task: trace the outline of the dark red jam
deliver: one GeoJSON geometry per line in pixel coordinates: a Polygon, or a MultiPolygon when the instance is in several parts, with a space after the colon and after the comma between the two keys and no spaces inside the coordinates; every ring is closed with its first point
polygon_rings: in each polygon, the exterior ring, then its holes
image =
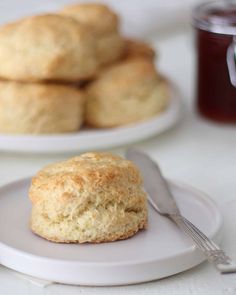
{"type": "MultiPolygon", "coordinates": [[[[199,26],[195,25],[197,30],[196,34],[197,40],[197,85],[196,89],[197,97],[197,110],[204,116],[215,121],[229,123],[236,123],[236,86],[233,85],[230,78],[229,68],[227,62],[227,52],[233,41],[233,34],[231,34],[229,30],[224,33],[224,29],[230,26],[232,30],[235,25],[235,33],[236,31],[236,5],[224,8],[213,8],[207,10],[202,18],[204,24],[199,26]]],[[[233,51],[232,63],[236,63],[234,51],[233,51]]],[[[236,49],[236,42],[235,44],[235,51],[236,49]]]]}

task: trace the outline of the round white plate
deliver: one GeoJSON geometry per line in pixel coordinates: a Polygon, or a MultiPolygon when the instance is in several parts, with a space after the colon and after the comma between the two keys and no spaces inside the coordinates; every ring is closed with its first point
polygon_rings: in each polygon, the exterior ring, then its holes
{"type": "MultiPolygon", "coordinates": [[[[0,189],[0,263],[8,267],[23,273],[43,279],[68,284],[93,285],[119,285],[143,282],[166,277],[188,269],[202,262],[204,258],[195,247],[189,238],[184,235],[170,220],[161,216],[149,206],[149,226],[147,230],[141,231],[131,238],[126,240],[100,244],[58,244],[47,241],[33,234],[29,228],[30,203],[27,196],[30,180],[26,179],[6,185],[0,189]]],[[[214,202],[203,194],[185,185],[171,182],[170,186],[183,214],[201,229],[205,233],[219,242],[221,234],[222,217],[214,202]]]]}
{"type": "Polygon", "coordinates": [[[54,135],[6,135],[0,134],[0,150],[4,151],[13,152],[47,153],[74,152],[79,151],[92,150],[119,146],[148,138],[157,134],[159,134],[168,129],[177,123],[181,116],[181,112],[183,107],[178,90],[170,82],[170,88],[171,96],[168,108],[160,114],[150,119],[143,122],[132,124],[122,127],[103,129],[83,129],[79,132],[73,133],[54,135]]]}

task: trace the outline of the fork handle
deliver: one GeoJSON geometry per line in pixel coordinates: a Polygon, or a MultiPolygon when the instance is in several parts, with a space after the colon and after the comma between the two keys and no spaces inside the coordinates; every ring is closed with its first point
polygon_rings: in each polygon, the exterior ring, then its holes
{"type": "Polygon", "coordinates": [[[168,216],[187,234],[187,235],[191,237],[195,244],[202,252],[210,263],[212,263],[220,273],[225,274],[232,273],[236,273],[236,265],[225,253],[222,249],[211,240],[194,225],[188,220],[186,218],[179,214],[172,214],[168,216]]]}

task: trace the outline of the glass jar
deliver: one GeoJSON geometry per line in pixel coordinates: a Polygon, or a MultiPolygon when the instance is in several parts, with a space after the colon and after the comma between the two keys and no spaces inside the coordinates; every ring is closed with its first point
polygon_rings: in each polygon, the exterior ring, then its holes
{"type": "Polygon", "coordinates": [[[203,4],[196,7],[193,13],[193,23],[196,30],[197,52],[197,85],[196,89],[197,93],[197,106],[198,110],[203,116],[216,121],[226,123],[236,123],[236,2],[224,1],[218,1],[203,4]]]}

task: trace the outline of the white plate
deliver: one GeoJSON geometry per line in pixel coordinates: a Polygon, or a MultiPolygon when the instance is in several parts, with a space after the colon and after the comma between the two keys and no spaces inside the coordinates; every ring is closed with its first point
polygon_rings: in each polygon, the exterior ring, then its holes
{"type": "MultiPolygon", "coordinates": [[[[152,208],[149,208],[149,228],[145,231],[141,231],[131,238],[126,240],[109,243],[97,244],[58,244],[47,241],[33,234],[29,228],[30,203],[26,195],[31,180],[27,179],[12,183],[0,189],[0,263],[8,267],[23,273],[43,279],[68,284],[95,285],[119,285],[143,282],[157,279],[172,275],[190,268],[202,262],[204,258],[193,245],[190,239],[183,234],[171,221],[155,212],[152,208]]],[[[183,184],[171,183],[171,189],[178,203],[183,214],[188,218],[209,236],[219,242],[221,234],[222,217],[213,201],[200,192],[183,184]]]]}
{"type": "Polygon", "coordinates": [[[84,129],[76,133],[72,133],[56,135],[6,135],[0,134],[0,150],[11,152],[49,153],[71,152],[100,149],[113,147],[131,143],[137,141],[142,140],[160,133],[168,129],[177,123],[181,116],[182,104],[178,90],[170,82],[171,99],[168,108],[160,114],[146,121],[121,127],[106,129],[84,129]]]}

